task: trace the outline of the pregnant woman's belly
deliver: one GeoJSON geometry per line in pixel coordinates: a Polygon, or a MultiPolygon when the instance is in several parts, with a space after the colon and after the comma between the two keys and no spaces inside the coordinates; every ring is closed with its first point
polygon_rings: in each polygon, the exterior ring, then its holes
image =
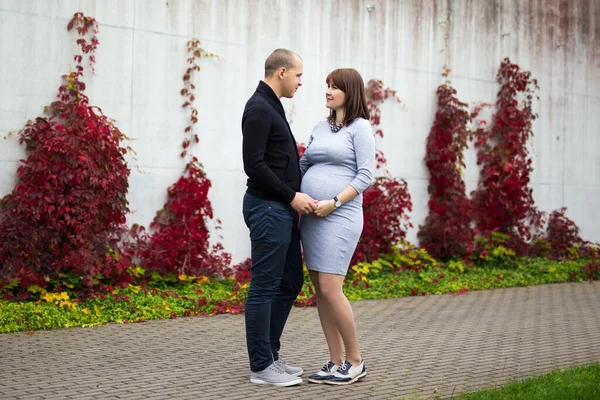
{"type": "Polygon", "coordinates": [[[353,173],[346,168],[333,165],[315,165],[310,167],[302,179],[301,192],[305,193],[317,200],[331,199],[338,194],[349,185],[355,177],[353,173]]]}

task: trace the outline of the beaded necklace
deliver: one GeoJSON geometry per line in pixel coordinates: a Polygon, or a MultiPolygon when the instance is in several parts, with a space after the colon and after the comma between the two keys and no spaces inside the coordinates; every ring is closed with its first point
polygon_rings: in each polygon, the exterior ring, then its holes
{"type": "Polygon", "coordinates": [[[343,123],[342,125],[338,125],[336,124],[334,119],[329,119],[329,124],[332,132],[336,133],[339,131],[340,131],[343,126],[343,123]]]}

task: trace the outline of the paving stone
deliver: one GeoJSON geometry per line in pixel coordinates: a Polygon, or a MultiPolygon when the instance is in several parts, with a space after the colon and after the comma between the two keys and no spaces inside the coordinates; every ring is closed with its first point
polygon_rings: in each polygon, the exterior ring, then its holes
{"type": "MultiPolygon", "coordinates": [[[[22,333],[0,334],[0,399],[191,399],[330,399],[396,399],[447,398],[484,387],[495,387],[513,379],[521,379],[558,369],[600,362],[600,282],[584,282],[472,292],[459,296],[443,295],[353,302],[361,352],[367,364],[369,376],[357,384],[341,387],[305,383],[297,387],[279,388],[250,384],[244,332],[244,317],[237,314],[155,321],[136,324],[114,324],[90,328],[76,328],[36,332],[31,336],[22,333]]],[[[283,338],[282,356],[305,369],[304,378],[318,370],[329,357],[315,308],[292,310],[283,338]]]]}

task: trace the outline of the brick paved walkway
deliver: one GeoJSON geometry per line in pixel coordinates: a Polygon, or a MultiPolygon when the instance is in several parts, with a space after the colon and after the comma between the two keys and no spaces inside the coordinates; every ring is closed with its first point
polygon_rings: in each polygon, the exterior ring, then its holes
{"type": "MultiPolygon", "coordinates": [[[[242,316],[222,315],[213,317],[155,321],[138,324],[116,325],[37,332],[32,336],[22,333],[0,335],[0,399],[306,399],[354,399],[445,398],[482,387],[493,387],[511,379],[524,377],[566,367],[600,361],[600,282],[588,283],[572,283],[476,292],[455,296],[449,295],[353,302],[363,355],[367,363],[369,376],[359,383],[343,387],[305,383],[297,387],[277,388],[250,384],[242,316]]],[[[326,346],[319,327],[316,309],[293,309],[284,336],[284,357],[305,368],[306,374],[318,369],[327,357],[326,346]]]]}

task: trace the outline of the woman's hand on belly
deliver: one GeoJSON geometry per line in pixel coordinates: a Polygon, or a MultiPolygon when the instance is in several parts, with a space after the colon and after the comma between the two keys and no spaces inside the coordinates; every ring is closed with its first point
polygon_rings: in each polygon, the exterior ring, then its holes
{"type": "Polygon", "coordinates": [[[319,200],[317,204],[317,208],[315,209],[313,213],[317,216],[323,218],[327,216],[333,211],[335,210],[335,203],[333,199],[329,200],[319,200]]]}

